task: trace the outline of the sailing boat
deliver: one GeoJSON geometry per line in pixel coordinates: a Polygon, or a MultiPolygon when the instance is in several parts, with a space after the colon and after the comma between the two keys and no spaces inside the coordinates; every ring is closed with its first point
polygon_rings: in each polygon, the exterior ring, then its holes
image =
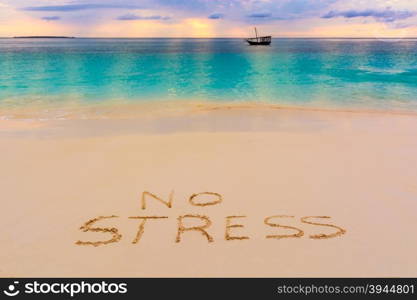
{"type": "Polygon", "coordinates": [[[248,45],[269,45],[271,44],[272,36],[264,36],[258,37],[257,29],[255,26],[255,38],[249,38],[245,40],[250,44],[248,45]]]}

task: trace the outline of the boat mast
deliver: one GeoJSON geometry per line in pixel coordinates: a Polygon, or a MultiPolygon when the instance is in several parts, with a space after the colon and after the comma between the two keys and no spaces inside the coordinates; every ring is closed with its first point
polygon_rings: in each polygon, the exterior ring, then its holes
{"type": "Polygon", "coordinates": [[[255,26],[255,30],[256,40],[258,43],[258,38],[257,29],[255,26]]]}

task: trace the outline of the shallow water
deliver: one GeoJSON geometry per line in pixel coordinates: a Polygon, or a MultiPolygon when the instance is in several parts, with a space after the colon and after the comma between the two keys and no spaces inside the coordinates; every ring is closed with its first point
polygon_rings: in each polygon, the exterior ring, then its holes
{"type": "Polygon", "coordinates": [[[197,100],[221,102],[258,101],[294,106],[311,106],[329,108],[348,108],[417,111],[417,40],[403,40],[392,42],[374,40],[346,39],[274,39],[270,47],[249,47],[240,39],[0,39],[0,112],[15,107],[36,107],[59,106],[64,109],[69,104],[84,104],[129,102],[171,100],[197,100]]]}

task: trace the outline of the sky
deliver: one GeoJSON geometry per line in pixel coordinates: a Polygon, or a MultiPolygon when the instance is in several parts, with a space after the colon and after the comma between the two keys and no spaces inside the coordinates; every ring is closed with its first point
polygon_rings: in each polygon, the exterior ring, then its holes
{"type": "Polygon", "coordinates": [[[417,37],[417,0],[0,0],[0,36],[5,37],[21,35],[63,35],[85,37],[245,37],[253,35],[253,27],[257,26],[259,33],[276,37],[392,37],[396,38],[417,37]]]}

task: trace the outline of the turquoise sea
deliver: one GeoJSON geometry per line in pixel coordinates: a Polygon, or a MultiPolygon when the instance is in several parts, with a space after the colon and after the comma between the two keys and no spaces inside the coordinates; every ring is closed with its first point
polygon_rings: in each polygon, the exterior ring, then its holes
{"type": "Polygon", "coordinates": [[[274,39],[271,46],[249,46],[241,39],[80,39],[0,39],[0,109],[7,107],[21,107],[35,103],[63,103],[75,100],[81,103],[100,103],[106,101],[138,101],[189,100],[226,102],[247,101],[259,101],[294,106],[313,106],[337,108],[356,108],[417,111],[417,40],[408,39],[383,41],[374,39],[274,39]]]}

